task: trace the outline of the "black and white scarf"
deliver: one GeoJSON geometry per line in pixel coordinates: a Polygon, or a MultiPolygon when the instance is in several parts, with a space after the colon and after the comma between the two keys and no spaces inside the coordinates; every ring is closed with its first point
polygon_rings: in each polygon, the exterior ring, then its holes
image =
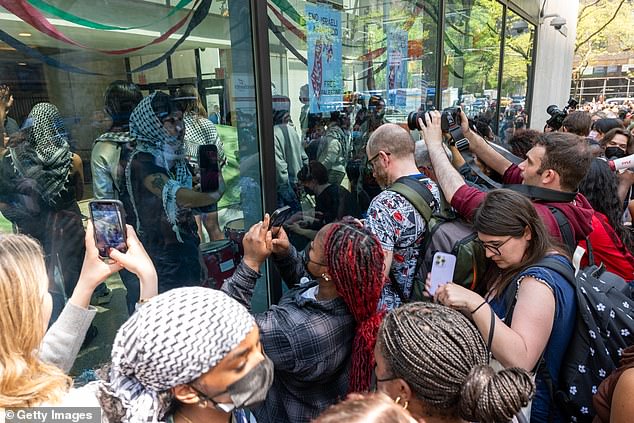
{"type": "Polygon", "coordinates": [[[62,118],[57,107],[49,103],[38,103],[33,108],[23,126],[24,141],[16,146],[9,148],[10,157],[15,170],[20,177],[34,181],[35,188],[45,202],[51,205],[55,205],[62,192],[68,188],[67,184],[72,167],[72,154],[68,140],[68,136],[63,124],[62,118]]]}

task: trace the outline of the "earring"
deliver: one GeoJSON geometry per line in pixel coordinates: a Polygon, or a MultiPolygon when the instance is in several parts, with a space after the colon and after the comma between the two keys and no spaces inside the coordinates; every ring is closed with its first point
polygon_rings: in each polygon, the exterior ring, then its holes
{"type": "Polygon", "coordinates": [[[198,406],[202,408],[207,408],[208,404],[207,399],[203,399],[199,397],[199,399],[198,406]]]}
{"type": "Polygon", "coordinates": [[[395,404],[399,404],[399,403],[401,399],[401,397],[399,396],[394,400],[395,404]]]}
{"type": "Polygon", "coordinates": [[[330,279],[329,277],[326,273],[322,273],[321,278],[325,281],[327,282],[331,280],[330,279]]]}
{"type": "MultiPolygon", "coordinates": [[[[406,410],[408,407],[409,403],[406,399],[406,401],[404,401],[403,408],[404,409],[406,410]]],[[[399,396],[394,400],[395,404],[399,404],[401,400],[401,397],[399,396]]]]}

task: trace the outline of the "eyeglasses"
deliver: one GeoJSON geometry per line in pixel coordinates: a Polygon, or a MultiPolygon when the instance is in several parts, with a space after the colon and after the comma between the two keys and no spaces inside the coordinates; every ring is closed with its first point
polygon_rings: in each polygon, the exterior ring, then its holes
{"type": "MultiPolygon", "coordinates": [[[[374,169],[374,163],[373,163],[379,156],[382,151],[380,151],[379,152],[369,159],[368,160],[366,166],[369,171],[373,171],[374,169]]],[[[384,152],[383,150],[383,152],[385,155],[389,156],[392,154],[389,152],[384,152]]]]}
{"type": "Polygon", "coordinates": [[[382,382],[388,382],[396,379],[399,378],[395,376],[383,378],[379,379],[376,375],[376,373],[377,365],[375,364],[372,375],[371,386],[371,387],[375,392],[377,388],[377,383],[382,382]]]}
{"type": "Polygon", "coordinates": [[[310,252],[312,249],[313,245],[312,241],[303,252],[303,258],[302,256],[304,267],[307,268],[308,263],[312,263],[320,266],[327,267],[327,264],[322,263],[315,261],[310,258],[310,252]]]}
{"type": "Polygon", "coordinates": [[[490,252],[494,255],[498,256],[502,254],[500,250],[500,248],[513,238],[511,235],[508,239],[499,244],[494,245],[489,243],[484,242],[478,238],[475,239],[476,244],[477,243],[490,252]]]}

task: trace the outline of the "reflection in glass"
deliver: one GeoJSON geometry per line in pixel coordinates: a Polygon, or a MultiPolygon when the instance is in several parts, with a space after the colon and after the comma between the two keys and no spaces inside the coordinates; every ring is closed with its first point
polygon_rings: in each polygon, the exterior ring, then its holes
{"type": "Polygon", "coordinates": [[[510,10],[507,12],[506,33],[504,52],[504,58],[500,105],[499,135],[502,141],[508,141],[515,131],[525,129],[528,123],[527,102],[528,85],[532,63],[532,51],[535,27],[510,10]]]}

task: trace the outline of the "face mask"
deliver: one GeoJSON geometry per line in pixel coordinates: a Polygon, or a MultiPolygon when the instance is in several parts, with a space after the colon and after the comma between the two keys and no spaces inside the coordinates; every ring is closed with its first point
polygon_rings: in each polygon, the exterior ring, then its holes
{"type": "Polygon", "coordinates": [[[310,188],[309,187],[304,185],[303,188],[303,190],[306,194],[311,195],[315,195],[315,191],[310,188]]]}
{"type": "MultiPolygon", "coordinates": [[[[246,408],[250,408],[263,402],[266,398],[267,393],[273,382],[273,373],[274,367],[272,361],[264,354],[264,360],[257,365],[241,378],[229,386],[226,391],[231,398],[232,403],[220,403],[215,401],[192,386],[203,400],[211,402],[218,410],[229,413],[235,409],[246,408]]],[[[223,394],[224,392],[217,395],[218,396],[223,394]]]]}
{"type": "Polygon", "coordinates": [[[352,131],[352,138],[355,139],[359,138],[361,136],[361,132],[359,131],[352,131]]]}
{"type": "Polygon", "coordinates": [[[605,150],[605,154],[606,158],[611,159],[616,159],[620,158],[625,157],[626,153],[625,151],[618,147],[607,147],[605,150]]]}

